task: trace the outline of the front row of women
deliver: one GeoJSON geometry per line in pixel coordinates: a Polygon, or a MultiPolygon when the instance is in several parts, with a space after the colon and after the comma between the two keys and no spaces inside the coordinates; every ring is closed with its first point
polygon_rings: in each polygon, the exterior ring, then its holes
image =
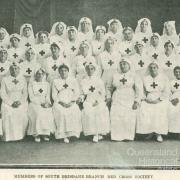
{"type": "Polygon", "coordinates": [[[82,130],[85,136],[93,135],[93,142],[97,142],[102,139],[105,134],[111,133],[111,139],[116,141],[129,140],[134,140],[135,133],[152,135],[156,135],[157,141],[162,142],[163,140],[162,135],[166,135],[168,132],[180,133],[180,107],[179,103],[180,93],[180,66],[175,67],[174,71],[175,79],[169,83],[167,78],[156,61],[149,64],[147,74],[142,78],[138,77],[131,68],[131,62],[128,60],[121,60],[119,66],[119,71],[115,73],[112,79],[108,84],[106,90],[103,82],[96,74],[96,64],[90,62],[85,65],[87,76],[80,83],[69,74],[69,68],[66,64],[59,65],[59,70],[60,78],[53,80],[52,89],[46,79],[46,72],[41,68],[36,71],[34,78],[29,83],[28,88],[25,80],[20,74],[20,69],[17,64],[10,65],[10,76],[4,77],[1,84],[1,95],[2,103],[1,107],[2,119],[2,137],[4,141],[15,141],[23,139],[25,135],[32,135],[36,142],[45,141],[49,141],[50,134],[53,133],[56,139],[64,139],[64,143],[69,143],[70,137],[74,136],[79,138],[82,130]],[[29,98],[30,103],[28,104],[27,98],[29,98]]]}

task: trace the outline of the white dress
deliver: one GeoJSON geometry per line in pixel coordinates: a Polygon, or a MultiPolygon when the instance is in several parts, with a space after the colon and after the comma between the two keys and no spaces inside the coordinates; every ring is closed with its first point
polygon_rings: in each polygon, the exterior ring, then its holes
{"type": "Polygon", "coordinates": [[[174,79],[175,80],[171,80],[170,85],[171,93],[170,97],[170,101],[173,99],[177,98],[178,100],[179,98],[179,103],[175,106],[170,102],[169,103],[168,117],[169,121],[169,132],[174,133],[180,133],[180,80],[174,79]]]}
{"type": "Polygon", "coordinates": [[[44,63],[44,62],[47,57],[51,55],[50,46],[50,44],[48,43],[41,44],[40,42],[40,44],[37,44],[36,43],[35,48],[37,55],[37,62],[41,64],[42,67],[44,63]]]}
{"type": "Polygon", "coordinates": [[[55,138],[58,139],[74,136],[78,138],[79,138],[80,134],[82,130],[81,115],[81,113],[78,106],[75,102],[79,96],[79,88],[76,79],[72,78],[73,77],[68,77],[66,80],[62,79],[55,79],[53,83],[52,90],[52,95],[54,102],[53,106],[53,110],[55,121],[56,128],[55,133],[55,138]],[[66,103],[66,104],[71,102],[74,101],[73,105],[69,107],[68,108],[64,107],[58,103],[60,101],[66,103]]]}
{"type": "Polygon", "coordinates": [[[34,37],[31,36],[28,38],[24,36],[22,36],[21,39],[20,43],[20,47],[24,49],[27,49],[31,47],[33,48],[35,44],[35,40],[34,37]]]}
{"type": "Polygon", "coordinates": [[[91,43],[92,50],[92,54],[95,58],[101,53],[105,50],[104,49],[105,40],[97,41],[99,40],[93,40],[91,43]]]}
{"type": "Polygon", "coordinates": [[[0,62],[0,83],[2,80],[2,78],[8,75],[9,75],[10,62],[7,60],[3,63],[0,62]]]}
{"type": "Polygon", "coordinates": [[[178,35],[174,34],[170,36],[169,36],[165,34],[161,36],[161,38],[163,45],[167,42],[170,41],[174,44],[175,47],[177,45],[179,40],[178,35]]]}
{"type": "Polygon", "coordinates": [[[80,42],[88,40],[86,41],[91,42],[93,38],[94,34],[94,33],[90,31],[86,33],[86,34],[82,32],[78,32],[78,38],[80,41],[80,42]]]}
{"type": "Polygon", "coordinates": [[[98,134],[105,135],[110,132],[109,131],[110,122],[109,119],[109,112],[105,102],[105,89],[103,81],[98,77],[94,76],[90,77],[87,77],[81,81],[81,89],[82,93],[81,94],[84,100],[82,114],[83,132],[85,136],[92,135],[96,135],[98,134]],[[93,106],[93,105],[96,101],[98,104],[97,106],[93,106]]]}
{"type": "Polygon", "coordinates": [[[4,77],[1,83],[1,88],[2,108],[1,106],[2,114],[3,134],[3,139],[6,141],[14,141],[23,139],[26,134],[27,127],[28,123],[27,112],[27,105],[28,107],[27,100],[27,84],[24,78],[25,77],[19,76],[15,78],[11,76],[6,76],[8,77],[4,77]],[[20,101],[21,105],[17,108],[14,108],[10,105],[12,105],[14,101],[20,101]]]}
{"type": "Polygon", "coordinates": [[[28,110],[29,123],[28,130],[27,134],[30,135],[36,136],[39,135],[50,135],[50,133],[53,133],[55,128],[54,119],[52,110],[51,106],[50,108],[44,108],[40,105],[43,103],[50,103],[50,86],[48,82],[41,82],[31,81],[28,87],[30,102],[28,110]]]}
{"type": "Polygon", "coordinates": [[[29,83],[31,77],[34,76],[35,72],[42,66],[34,60],[30,61],[30,62],[26,60],[26,61],[23,62],[21,66],[21,72],[22,74],[25,78],[28,83],[29,83]]]}
{"type": "Polygon", "coordinates": [[[10,47],[12,48],[8,49],[8,58],[10,62],[13,62],[21,64],[21,62],[22,62],[24,57],[25,51],[23,48],[19,47],[18,48],[10,47]]]}
{"type": "Polygon", "coordinates": [[[123,57],[128,57],[134,54],[135,53],[134,46],[135,43],[134,40],[130,40],[132,41],[122,41],[119,46],[119,51],[123,57]]]}
{"type": "MultiPolygon", "coordinates": [[[[111,139],[114,140],[118,141],[127,140],[134,140],[135,134],[136,122],[138,110],[134,110],[132,109],[134,102],[135,101],[139,103],[141,99],[142,93],[142,84],[140,80],[136,77],[134,73],[128,72],[124,74],[117,73],[113,76],[113,80],[111,86],[111,88],[115,89],[112,95],[112,103],[110,112],[111,128],[111,139]]],[[[109,95],[106,96],[110,96],[111,92],[109,95]]]]}
{"type": "Polygon", "coordinates": [[[134,38],[135,38],[136,41],[141,42],[144,46],[144,48],[146,48],[150,46],[150,41],[152,34],[140,32],[139,32],[137,33],[136,33],[134,38]]]}
{"type": "Polygon", "coordinates": [[[161,57],[164,52],[164,48],[161,46],[156,47],[156,48],[152,46],[151,45],[148,49],[147,47],[147,54],[149,57],[151,61],[155,61],[160,62],[161,61],[161,57]]]}
{"type": "Polygon", "coordinates": [[[161,73],[157,76],[158,77],[153,78],[149,75],[148,75],[143,78],[143,84],[145,95],[144,99],[151,100],[155,100],[160,99],[160,102],[156,104],[152,104],[145,102],[147,101],[142,101],[140,109],[140,115],[137,122],[137,127],[136,132],[140,134],[147,134],[152,133],[163,134],[167,134],[168,130],[168,123],[167,112],[168,108],[169,88],[169,81],[165,74],[161,73]]]}
{"type": "Polygon", "coordinates": [[[117,72],[119,65],[119,63],[121,59],[121,54],[114,50],[112,53],[107,52],[109,51],[106,51],[106,50],[101,53],[100,54],[98,58],[98,63],[100,66],[102,74],[102,80],[104,81],[105,85],[106,88],[106,84],[112,80],[113,74],[117,72]]]}

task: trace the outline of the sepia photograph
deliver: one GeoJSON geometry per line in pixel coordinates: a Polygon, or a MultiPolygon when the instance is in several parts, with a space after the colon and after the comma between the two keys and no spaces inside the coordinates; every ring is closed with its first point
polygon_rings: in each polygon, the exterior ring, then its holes
{"type": "MultiPolygon", "coordinates": [[[[0,172],[6,169],[53,169],[106,170],[180,170],[180,165],[180,23],[180,1],[176,0],[0,0],[0,172]]],[[[59,177],[59,179],[94,179],[110,179],[114,177],[101,177],[102,173],[97,177],[59,177]]],[[[133,177],[137,179],[152,179],[151,174],[142,176],[133,177]]],[[[133,179],[130,174],[126,176],[117,175],[119,179],[133,179]]],[[[13,179],[22,178],[33,179],[33,177],[17,176],[13,179]]]]}

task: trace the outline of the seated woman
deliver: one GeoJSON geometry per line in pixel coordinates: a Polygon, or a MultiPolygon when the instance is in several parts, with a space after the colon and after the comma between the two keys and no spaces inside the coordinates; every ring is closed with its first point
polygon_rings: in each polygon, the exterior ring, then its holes
{"type": "Polygon", "coordinates": [[[52,90],[52,97],[54,101],[53,107],[53,111],[54,115],[56,128],[55,131],[55,138],[58,139],[64,139],[64,143],[69,143],[69,138],[73,136],[79,138],[80,134],[82,130],[81,117],[81,113],[77,104],[76,103],[77,98],[78,100],[79,94],[79,89],[78,82],[73,77],[69,76],[69,68],[67,65],[63,64],[61,65],[60,65],[58,69],[60,76],[60,78],[56,79],[53,81],[52,90]]]}
{"type": "Polygon", "coordinates": [[[9,39],[9,34],[5,28],[1,27],[0,28],[0,47],[9,48],[10,44],[9,39]]]}
{"type": "Polygon", "coordinates": [[[127,60],[123,59],[122,60],[119,64],[120,68],[118,73],[117,71],[113,76],[112,82],[109,84],[107,94],[107,103],[109,104],[111,103],[110,117],[111,123],[111,139],[116,141],[129,140],[134,140],[135,134],[136,122],[137,114],[137,110],[140,104],[141,99],[143,90],[141,81],[140,80],[135,74],[131,68],[131,62],[127,60]]]}
{"type": "Polygon", "coordinates": [[[80,84],[81,88],[81,96],[78,100],[78,104],[83,102],[82,118],[83,128],[83,132],[85,136],[93,135],[93,142],[97,142],[103,138],[102,134],[103,135],[105,135],[110,132],[109,131],[109,114],[108,109],[105,102],[105,89],[103,81],[98,77],[97,77],[95,72],[96,70],[96,64],[93,62],[89,62],[85,65],[85,69],[86,71],[88,76],[82,80],[80,84]]]}
{"type": "Polygon", "coordinates": [[[49,33],[45,31],[41,31],[37,33],[36,38],[36,44],[34,48],[35,50],[36,48],[37,56],[37,62],[41,64],[42,67],[45,59],[46,58],[51,55],[50,47],[49,38],[48,40],[49,34],[49,33]]]}
{"type": "Polygon", "coordinates": [[[55,128],[51,102],[50,101],[50,86],[48,82],[46,80],[46,74],[44,70],[40,68],[34,74],[34,76],[29,84],[28,89],[30,102],[28,110],[28,113],[29,123],[27,135],[32,135],[35,139],[36,142],[40,142],[40,138],[42,137],[45,141],[49,141],[49,137],[51,133],[54,133],[54,128],[55,128]]]}
{"type": "Polygon", "coordinates": [[[170,100],[169,108],[168,112],[169,126],[169,132],[174,133],[180,133],[180,118],[179,120],[180,114],[180,82],[180,66],[176,66],[174,69],[174,80],[173,78],[170,82],[170,88],[171,92],[169,100],[170,100]]]}
{"type": "Polygon", "coordinates": [[[135,30],[135,40],[141,42],[145,48],[149,46],[150,44],[150,38],[152,34],[152,32],[151,21],[147,18],[143,18],[139,20],[137,26],[135,30]]]}
{"type": "Polygon", "coordinates": [[[148,73],[143,79],[144,96],[140,109],[140,115],[138,119],[137,124],[136,132],[140,134],[151,134],[148,139],[154,135],[156,135],[157,140],[158,142],[162,142],[163,140],[162,135],[166,135],[168,131],[168,120],[167,116],[168,104],[169,93],[170,93],[169,87],[169,83],[168,79],[164,73],[163,74],[160,66],[159,66],[157,62],[153,62],[149,64],[148,69],[148,73]]]}
{"type": "Polygon", "coordinates": [[[1,84],[1,92],[2,104],[1,108],[2,112],[3,136],[4,141],[15,141],[23,139],[26,134],[27,126],[28,125],[27,110],[28,105],[27,100],[27,84],[24,78],[20,74],[20,68],[14,62],[14,64],[10,66],[10,75],[6,77],[3,78],[1,84]]]}
{"type": "Polygon", "coordinates": [[[32,25],[27,23],[25,24],[23,24],[20,29],[21,42],[20,47],[26,50],[26,49],[30,47],[34,47],[35,43],[35,39],[32,25]]]}
{"type": "Polygon", "coordinates": [[[31,77],[34,75],[35,71],[41,67],[42,66],[38,63],[37,62],[35,50],[31,47],[28,47],[30,48],[26,49],[25,53],[25,57],[24,61],[21,66],[21,72],[22,74],[25,78],[27,82],[28,84],[29,82],[31,77]]]}

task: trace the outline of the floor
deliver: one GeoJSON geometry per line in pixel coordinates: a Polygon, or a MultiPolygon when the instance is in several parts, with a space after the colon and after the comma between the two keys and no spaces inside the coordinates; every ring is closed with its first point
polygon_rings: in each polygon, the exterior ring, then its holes
{"type": "Polygon", "coordinates": [[[103,168],[125,168],[127,167],[132,168],[138,166],[160,166],[171,165],[180,166],[180,140],[176,139],[165,139],[164,143],[159,143],[153,140],[145,141],[141,140],[137,140],[132,142],[114,142],[107,139],[103,140],[98,143],[94,143],[89,139],[82,138],[81,140],[72,140],[70,144],[66,144],[61,141],[52,140],[48,142],[35,143],[31,138],[27,138],[20,142],[0,142],[0,162],[1,166],[13,164],[20,165],[24,164],[29,165],[56,165],[60,166],[87,167],[95,167],[97,166],[103,168]]]}

